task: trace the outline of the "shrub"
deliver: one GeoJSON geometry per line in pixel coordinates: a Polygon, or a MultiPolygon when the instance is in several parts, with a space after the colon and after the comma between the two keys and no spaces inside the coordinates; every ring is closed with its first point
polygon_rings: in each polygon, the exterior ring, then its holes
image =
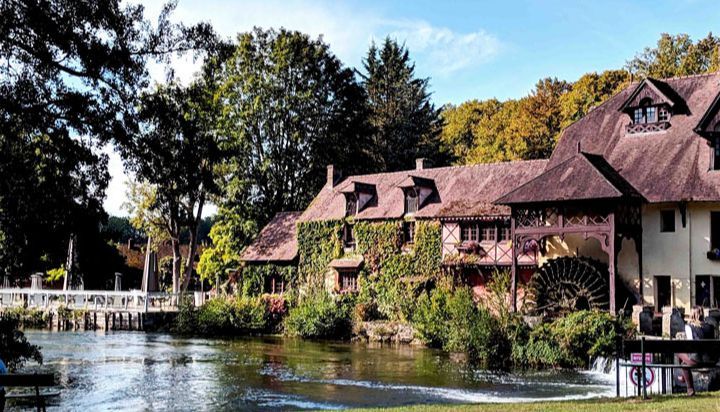
{"type": "Polygon", "coordinates": [[[448,339],[448,324],[450,317],[447,308],[447,301],[449,298],[449,292],[444,289],[436,289],[430,293],[424,293],[419,297],[416,310],[413,316],[413,321],[418,337],[431,347],[442,348],[448,339]]]}
{"type": "Polygon", "coordinates": [[[20,324],[20,317],[13,315],[4,314],[0,316],[0,357],[6,364],[10,371],[14,371],[20,367],[27,361],[32,359],[40,364],[43,360],[40,348],[29,343],[22,332],[19,330],[20,324]]]}
{"type": "Polygon", "coordinates": [[[351,309],[354,304],[354,298],[350,296],[343,296],[335,298],[326,292],[320,291],[303,298],[298,305],[290,310],[284,322],[285,331],[288,335],[306,338],[333,339],[347,338],[351,332],[351,309]]]}
{"type": "Polygon", "coordinates": [[[173,330],[178,333],[189,334],[214,335],[238,335],[260,333],[268,330],[270,316],[266,302],[263,298],[242,296],[233,298],[221,297],[211,299],[199,308],[193,308],[191,302],[184,302],[181,306],[173,330]]]}

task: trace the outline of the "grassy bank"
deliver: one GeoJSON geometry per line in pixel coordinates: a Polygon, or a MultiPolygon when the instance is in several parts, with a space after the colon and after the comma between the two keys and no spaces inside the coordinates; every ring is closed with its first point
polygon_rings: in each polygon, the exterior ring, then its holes
{"type": "Polygon", "coordinates": [[[720,411],[720,392],[713,392],[700,394],[691,398],[683,395],[667,396],[659,396],[649,400],[643,401],[636,399],[598,399],[578,401],[496,404],[454,405],[421,405],[408,407],[390,408],[358,409],[354,411],[379,411],[383,410],[394,411],[427,412],[461,411],[466,412],[522,412],[585,411],[610,412],[621,411],[651,411],[655,412],[678,411],[720,411]]]}

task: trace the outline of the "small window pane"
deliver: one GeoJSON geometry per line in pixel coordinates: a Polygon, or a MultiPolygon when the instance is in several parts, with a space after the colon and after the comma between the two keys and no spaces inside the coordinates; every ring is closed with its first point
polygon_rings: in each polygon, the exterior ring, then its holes
{"type": "Polygon", "coordinates": [[[649,123],[653,123],[657,122],[657,115],[656,108],[654,107],[647,107],[646,110],[646,122],[649,123]]]}
{"type": "Polygon", "coordinates": [[[500,231],[500,241],[509,241],[511,237],[511,229],[509,228],[501,228],[500,231]]]}
{"type": "Polygon", "coordinates": [[[675,210],[662,210],[661,213],[661,232],[675,232],[675,210]]]}
{"type": "Polygon", "coordinates": [[[494,227],[484,227],[482,230],[482,236],[481,240],[484,241],[496,241],[496,228],[494,227]]]}
{"type": "Polygon", "coordinates": [[[643,110],[639,108],[634,110],[634,118],[633,120],[635,124],[638,124],[643,123],[643,110]]]}
{"type": "Polygon", "coordinates": [[[662,122],[668,121],[670,117],[669,111],[664,107],[660,107],[658,113],[658,120],[662,122]]]}

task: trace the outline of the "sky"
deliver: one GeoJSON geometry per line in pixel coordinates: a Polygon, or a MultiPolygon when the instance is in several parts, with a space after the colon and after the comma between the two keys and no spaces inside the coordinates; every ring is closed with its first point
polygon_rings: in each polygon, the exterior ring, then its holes
{"type": "MultiPolygon", "coordinates": [[[[717,0],[635,1],[606,0],[600,1],[556,1],[524,0],[485,1],[417,0],[413,1],[369,0],[354,1],[266,0],[179,0],[173,19],[189,24],[203,21],[211,23],[220,35],[230,38],[255,26],[264,28],[281,27],[302,31],[314,37],[321,36],[346,66],[360,68],[371,41],[381,42],[387,35],[405,44],[415,62],[417,76],[429,78],[433,101],[438,106],[448,103],[458,104],[469,99],[518,98],[528,94],[539,79],[551,76],[572,82],[585,73],[619,68],[644,48],[655,44],[661,33],[687,33],[695,40],[712,32],[720,32],[720,5],[717,0]]],[[[104,206],[110,215],[127,215],[123,208],[128,177],[124,174],[121,159],[109,148],[105,149],[110,155],[109,169],[112,177],[104,206]]],[[[176,74],[183,80],[190,79],[198,64],[184,58],[173,63],[176,74]]],[[[158,0],[139,1],[145,5],[148,16],[156,16],[162,3],[158,0]]],[[[151,75],[159,82],[164,78],[163,68],[153,65],[151,75]]],[[[212,206],[205,214],[211,214],[215,210],[212,206]]]]}

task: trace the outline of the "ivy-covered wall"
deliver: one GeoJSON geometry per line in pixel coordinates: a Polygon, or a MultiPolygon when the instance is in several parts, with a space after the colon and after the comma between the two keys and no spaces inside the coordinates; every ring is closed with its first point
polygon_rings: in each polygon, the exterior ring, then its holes
{"type": "MultiPolygon", "coordinates": [[[[437,279],[441,272],[442,252],[440,223],[433,221],[416,221],[415,226],[415,234],[414,245],[404,249],[402,242],[402,221],[398,220],[388,221],[358,221],[354,223],[353,232],[356,244],[353,255],[363,255],[364,265],[360,272],[359,284],[360,288],[359,302],[367,304],[381,318],[405,320],[409,314],[419,288],[437,279]]],[[[298,225],[299,270],[300,282],[310,289],[322,286],[331,260],[343,256],[341,235],[344,222],[338,220],[321,222],[303,222],[298,225]]]]}
{"type": "Polygon", "coordinates": [[[287,290],[294,290],[297,285],[297,267],[293,265],[261,264],[246,265],[242,270],[241,283],[242,281],[241,290],[242,294],[246,296],[256,296],[262,294],[265,281],[265,279],[274,274],[279,275],[285,282],[287,290]]]}

